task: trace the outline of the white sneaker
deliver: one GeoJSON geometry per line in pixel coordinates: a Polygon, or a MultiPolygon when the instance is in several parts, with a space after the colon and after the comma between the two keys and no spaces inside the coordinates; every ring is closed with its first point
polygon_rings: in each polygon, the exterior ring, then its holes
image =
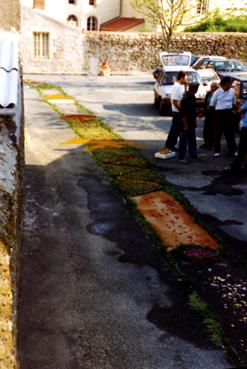
{"type": "Polygon", "coordinates": [[[220,153],[216,152],[215,154],[214,152],[214,157],[220,157],[220,153]]]}
{"type": "Polygon", "coordinates": [[[176,153],[171,151],[166,154],[163,154],[159,152],[155,153],[154,156],[155,158],[166,159],[172,158],[176,156],[176,153]]]}

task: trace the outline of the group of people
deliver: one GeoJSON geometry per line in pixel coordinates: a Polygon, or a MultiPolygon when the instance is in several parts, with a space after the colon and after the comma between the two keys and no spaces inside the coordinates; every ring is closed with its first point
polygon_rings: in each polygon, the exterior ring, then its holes
{"type": "MultiPolygon", "coordinates": [[[[214,157],[219,157],[221,152],[221,141],[223,133],[225,137],[229,154],[235,157],[230,168],[233,172],[240,171],[244,162],[247,170],[247,101],[243,103],[238,100],[232,87],[231,78],[227,76],[222,78],[219,86],[216,82],[211,82],[210,91],[206,94],[203,114],[205,116],[203,132],[204,143],[200,147],[203,149],[214,150],[214,157]],[[235,138],[236,127],[234,123],[233,114],[233,109],[237,109],[241,117],[240,124],[240,139],[238,149],[235,138]]],[[[172,122],[166,142],[164,147],[159,150],[155,155],[156,158],[168,159],[176,156],[177,151],[180,164],[187,164],[186,153],[188,151],[192,161],[199,161],[196,138],[196,120],[197,116],[196,95],[199,85],[194,83],[188,84],[185,71],[180,71],[171,92],[172,122]],[[176,145],[179,138],[179,144],[177,149],[176,145]]]]}

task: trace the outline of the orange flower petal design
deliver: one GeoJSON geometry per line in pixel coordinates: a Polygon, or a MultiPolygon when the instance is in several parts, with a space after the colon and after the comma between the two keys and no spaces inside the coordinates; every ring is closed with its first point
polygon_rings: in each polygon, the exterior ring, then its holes
{"type": "Polygon", "coordinates": [[[176,248],[182,244],[195,244],[200,245],[203,247],[208,247],[214,250],[218,248],[217,242],[209,235],[207,231],[194,222],[190,216],[186,213],[181,205],[173,198],[168,194],[162,191],[158,191],[143,195],[134,197],[131,199],[137,204],[138,210],[142,213],[146,220],[156,232],[162,241],[165,247],[171,250],[176,248]]]}

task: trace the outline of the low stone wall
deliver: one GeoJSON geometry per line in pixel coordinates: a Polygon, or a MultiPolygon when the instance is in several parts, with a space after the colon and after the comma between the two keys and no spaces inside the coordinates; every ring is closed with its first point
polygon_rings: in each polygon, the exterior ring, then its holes
{"type": "MultiPolygon", "coordinates": [[[[100,56],[100,61],[108,59],[112,72],[143,71],[148,71],[160,64],[159,55],[159,51],[164,51],[164,43],[160,34],[150,33],[125,33],[91,32],[86,34],[86,39],[89,49],[93,50],[97,50],[100,56]]],[[[207,54],[225,56],[229,58],[247,59],[247,33],[179,33],[174,36],[172,42],[171,49],[190,51],[195,54],[209,55],[207,54]]]]}

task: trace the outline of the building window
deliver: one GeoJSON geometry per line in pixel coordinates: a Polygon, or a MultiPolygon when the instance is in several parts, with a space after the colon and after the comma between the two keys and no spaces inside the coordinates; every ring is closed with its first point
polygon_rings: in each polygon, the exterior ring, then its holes
{"type": "Polygon", "coordinates": [[[49,33],[43,32],[34,32],[33,35],[34,44],[33,45],[33,54],[35,59],[49,59],[50,55],[49,45],[50,43],[50,37],[49,33]]]}
{"type": "Polygon", "coordinates": [[[87,20],[87,30],[89,30],[94,31],[98,29],[98,22],[96,17],[92,16],[90,16],[87,20]]]}
{"type": "Polygon", "coordinates": [[[202,14],[208,11],[209,5],[209,1],[207,0],[197,0],[197,14],[202,14]]]}
{"type": "Polygon", "coordinates": [[[89,5],[96,6],[96,0],[89,0],[89,5]]]}
{"type": "Polygon", "coordinates": [[[72,25],[74,26],[78,26],[78,20],[76,16],[75,15],[71,15],[67,18],[67,22],[72,25]]]}
{"type": "Polygon", "coordinates": [[[33,8],[41,9],[45,9],[45,0],[33,0],[33,8]]]}
{"type": "Polygon", "coordinates": [[[72,4],[76,5],[76,0],[68,0],[69,5],[70,4],[72,4]]]}

